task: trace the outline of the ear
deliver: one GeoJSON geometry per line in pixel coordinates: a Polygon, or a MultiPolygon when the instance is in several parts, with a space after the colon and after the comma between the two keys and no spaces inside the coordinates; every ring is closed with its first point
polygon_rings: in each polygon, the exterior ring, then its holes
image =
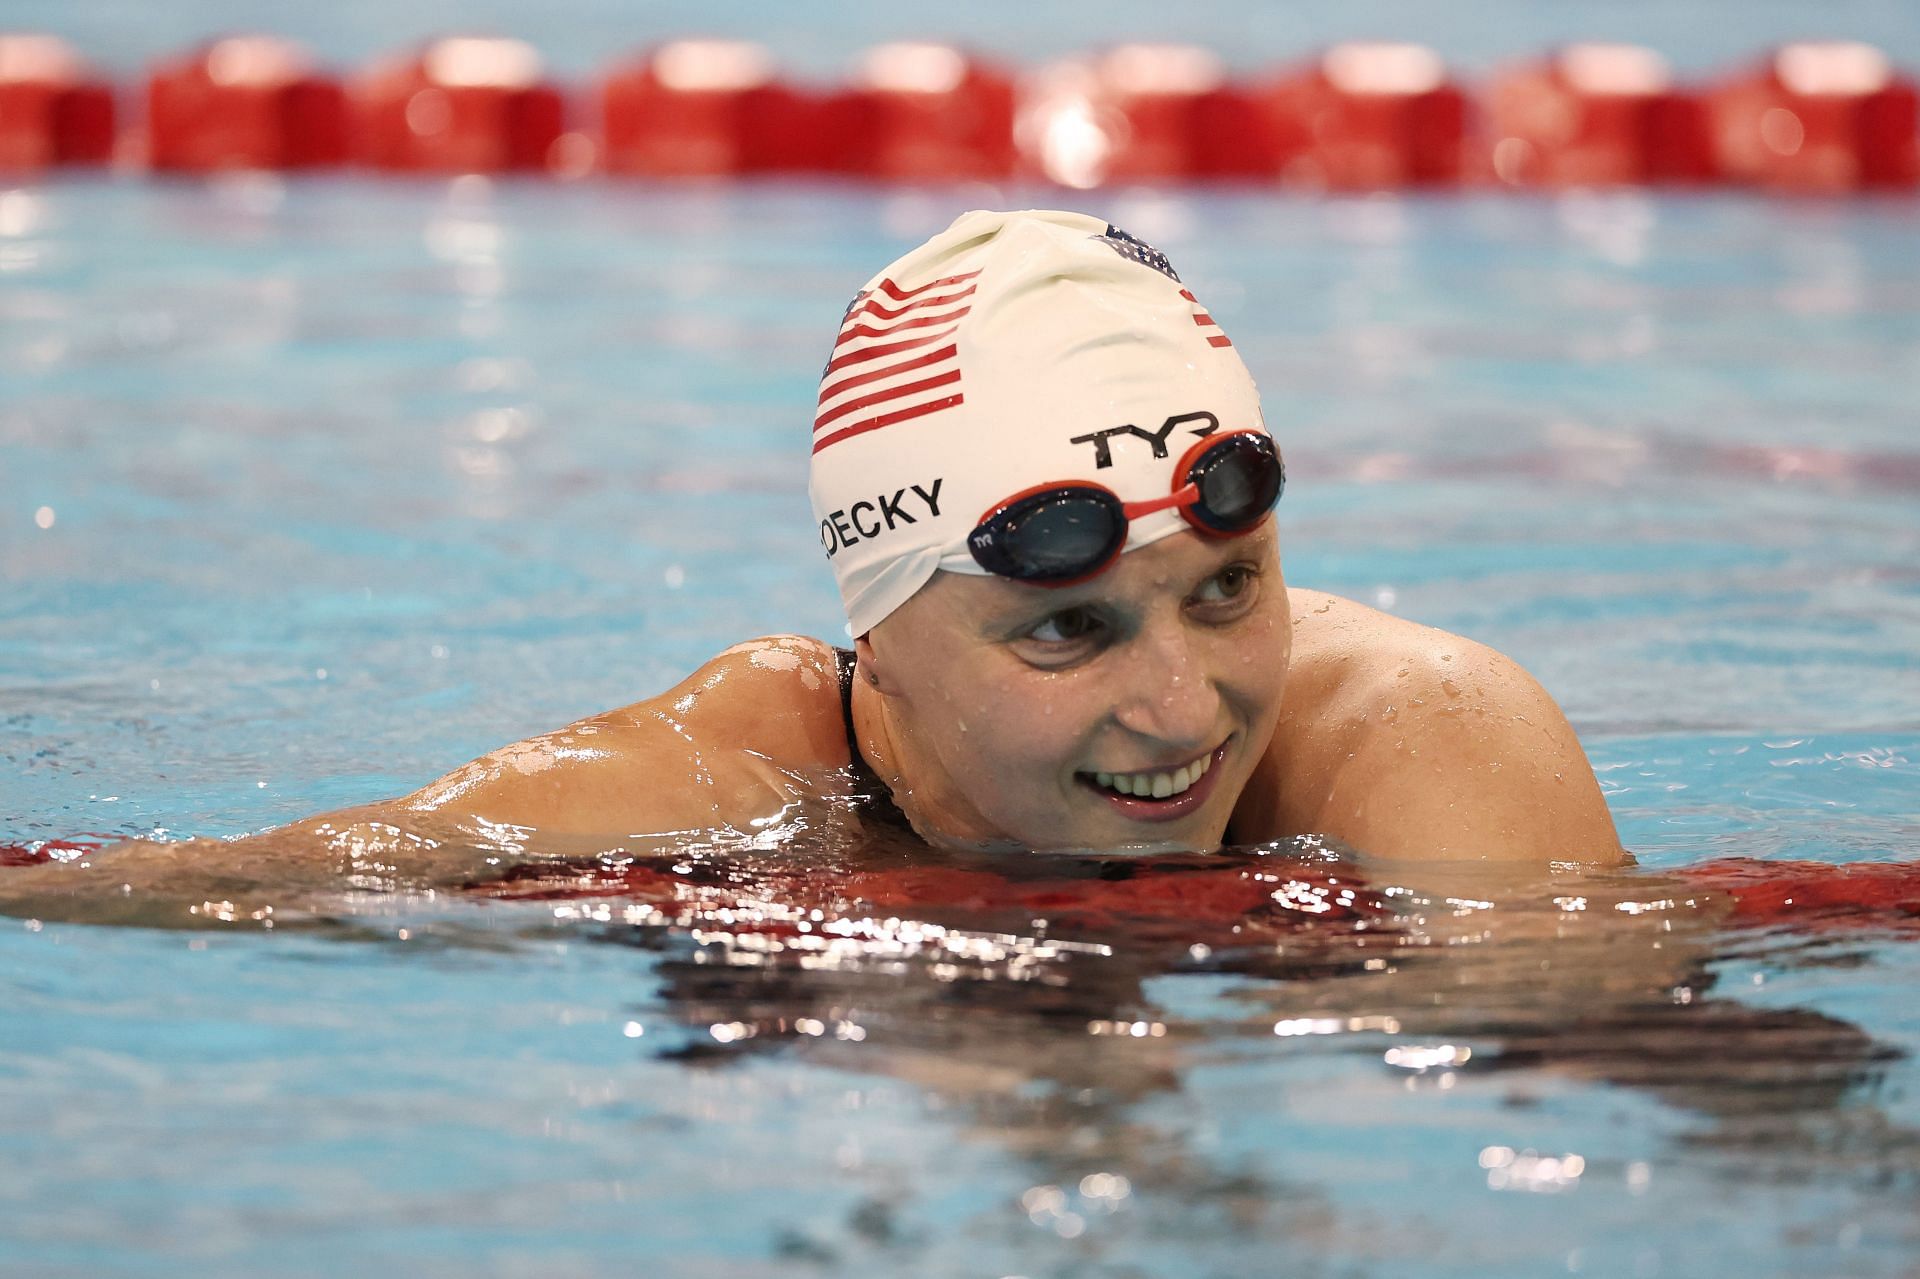
{"type": "Polygon", "coordinates": [[[854,646],[857,662],[856,677],[863,679],[883,694],[896,695],[899,691],[888,678],[886,667],[877,656],[872,641],[872,631],[855,638],[854,646]]]}

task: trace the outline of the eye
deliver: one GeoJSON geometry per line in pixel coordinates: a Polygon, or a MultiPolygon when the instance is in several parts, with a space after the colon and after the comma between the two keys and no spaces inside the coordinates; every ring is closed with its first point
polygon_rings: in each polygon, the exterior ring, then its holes
{"type": "Polygon", "coordinates": [[[1224,568],[1204,581],[1192,596],[1193,603],[1202,608],[1218,611],[1239,611],[1252,602],[1258,569],[1248,564],[1233,564],[1224,568]]]}
{"type": "Polygon", "coordinates": [[[1069,645],[1084,643],[1097,637],[1105,630],[1105,622],[1092,608],[1076,607],[1061,610],[1048,616],[1026,633],[1026,637],[1044,644],[1069,645]]]}

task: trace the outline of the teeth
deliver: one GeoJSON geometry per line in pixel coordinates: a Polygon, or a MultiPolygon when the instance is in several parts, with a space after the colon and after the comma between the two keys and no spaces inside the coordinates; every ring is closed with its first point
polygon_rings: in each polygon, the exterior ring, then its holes
{"type": "Polygon", "coordinates": [[[1179,769],[1168,772],[1126,773],[1095,772],[1094,776],[1098,785],[1132,796],[1164,799],[1182,793],[1191,787],[1210,767],[1212,756],[1208,755],[1179,769]]]}

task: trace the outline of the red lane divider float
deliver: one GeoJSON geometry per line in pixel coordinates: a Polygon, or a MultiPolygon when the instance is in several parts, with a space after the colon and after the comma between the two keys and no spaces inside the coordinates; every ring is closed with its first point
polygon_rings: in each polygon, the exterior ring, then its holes
{"type": "Polygon", "coordinates": [[[1013,172],[1014,84],[1010,77],[948,45],[903,43],[879,46],[865,54],[850,85],[839,91],[812,93],[782,81],[770,51],[746,41],[674,41],[614,67],[600,89],[605,171],[618,175],[715,177],[768,173],[844,173],[884,180],[1003,179],[1013,172]]]}
{"type": "Polygon", "coordinates": [[[846,157],[845,170],[875,179],[916,181],[993,180],[1010,177],[1014,168],[1015,82],[1008,74],[949,45],[922,43],[894,43],[873,48],[860,60],[850,89],[827,100],[822,121],[834,152],[846,157]]]}
{"type": "Polygon", "coordinates": [[[1719,162],[1731,179],[1779,189],[1834,192],[1869,188],[1912,187],[1920,176],[1920,145],[1916,141],[1917,94],[1914,79],[1898,74],[1880,49],[1860,43],[1830,42],[1787,45],[1764,62],[1712,88],[1706,96],[1719,162]]]}
{"type": "MultiPolygon", "coordinates": [[[[1141,864],[1127,879],[1009,880],[994,873],[930,866],[888,871],[819,873],[768,862],[752,880],[730,873],[717,879],[693,863],[666,868],[644,862],[591,860],[575,863],[544,862],[512,867],[497,879],[465,886],[479,896],[518,900],[614,898],[646,903],[690,923],[720,912],[742,932],[792,932],[791,922],[815,907],[839,914],[927,907],[1010,908],[1046,915],[1060,926],[1157,919],[1181,931],[1213,926],[1227,933],[1222,944],[1247,944],[1258,939],[1242,927],[1249,923],[1328,926],[1392,916],[1392,905],[1347,871],[1277,858],[1291,882],[1275,893],[1271,875],[1255,878],[1252,866],[1209,867],[1203,862],[1141,864]],[[788,903],[787,911],[766,911],[768,902],[788,903]],[[1342,881],[1352,897],[1332,891],[1342,881]]],[[[1726,858],[1661,873],[1650,881],[1725,900],[1731,907],[1723,914],[1708,901],[1704,908],[1730,926],[1780,927],[1802,932],[1872,931],[1920,936],[1920,862],[1841,864],[1726,858]]],[[[84,831],[54,840],[0,841],[0,875],[5,869],[79,860],[131,836],[84,831]]]]}
{"type": "Polygon", "coordinates": [[[94,74],[66,42],[50,36],[0,34],[0,171],[30,172],[61,165],[105,164],[111,157],[115,141],[114,95],[111,86],[94,74]]]}
{"type": "Polygon", "coordinates": [[[356,160],[373,168],[398,172],[453,173],[568,172],[590,166],[591,142],[565,143],[565,102],[559,89],[547,79],[539,53],[525,41],[493,37],[450,37],[431,42],[417,51],[382,60],[353,78],[350,84],[356,160]]]}
{"type": "Polygon", "coordinates": [[[797,871],[774,864],[719,866],[693,859],[676,864],[547,863],[509,868],[499,879],[465,885],[475,896],[510,901],[616,900],[650,909],[650,922],[743,935],[787,937],[887,935],[901,917],[951,919],[955,913],[974,915],[979,926],[1003,926],[1012,918],[1046,917],[1051,936],[1122,929],[1131,943],[1171,942],[1185,952],[1195,942],[1222,949],[1256,946],[1308,932],[1323,936],[1390,923],[1393,907],[1342,869],[1275,858],[1274,870],[1284,870],[1284,880],[1253,866],[1209,867],[1191,862],[1135,865],[1125,878],[1011,878],[989,871],[930,866],[870,871],[797,871]]]}
{"type": "Polygon", "coordinates": [[[339,165],[347,160],[349,135],[346,95],[339,81],[319,72],[299,45],[273,36],[244,36],[218,40],[194,52],[157,66],[146,86],[148,165],[155,170],[201,173],[233,169],[303,169],[339,165]]]}
{"type": "Polygon", "coordinates": [[[1718,175],[1703,102],[1678,90],[1665,59],[1651,49],[1619,44],[1573,44],[1543,60],[1512,69],[1495,80],[1486,98],[1491,169],[1498,180],[1516,186],[1612,186],[1673,182],[1704,182],[1718,175]]]}
{"type": "Polygon", "coordinates": [[[1274,131],[1275,154],[1281,176],[1310,185],[1349,190],[1454,184],[1468,173],[1467,96],[1434,51],[1415,44],[1351,43],[1335,46],[1314,62],[1267,85],[1262,94],[1274,131]]]}
{"type": "MultiPolygon", "coordinates": [[[[1081,189],[1104,185],[1173,182],[1232,174],[1210,137],[1229,144],[1250,138],[1244,117],[1240,129],[1215,130],[1221,121],[1209,118],[1228,93],[1226,67],[1213,52],[1192,46],[1135,44],[1118,47],[1099,57],[1064,60],[1039,69],[1029,85],[1021,107],[1017,132],[1023,173],[1081,189]]],[[[1257,149],[1245,156],[1241,172],[1252,177],[1263,159],[1257,149]]]]}
{"type": "MultiPolygon", "coordinates": [[[[1169,937],[1231,946],[1256,944],[1273,929],[1343,928],[1363,919],[1376,928],[1392,926],[1393,901],[1367,885],[1354,868],[1277,858],[1269,865],[1209,867],[1202,859],[1137,863],[1125,879],[1009,879],[993,872],[929,866],[897,870],[823,873],[770,864],[745,877],[736,865],[723,875],[691,858],[671,868],[647,862],[542,863],[513,867],[498,879],[466,885],[476,895],[513,900],[616,899],[646,904],[686,926],[715,918],[731,931],[789,933],[813,909],[837,918],[916,912],[927,908],[1008,909],[1047,917],[1057,930],[1128,923],[1138,936],[1141,924],[1163,924],[1169,937]]],[[[1732,927],[1779,928],[1808,933],[1875,933],[1920,937],[1920,862],[1838,864],[1727,858],[1649,876],[1649,888],[1670,896],[1678,880],[1706,920],[1732,927]]]]}
{"type": "Polygon", "coordinates": [[[1655,51],[1628,45],[1576,44],[1496,74],[1471,93],[1433,50],[1407,43],[1345,43],[1301,64],[1236,78],[1217,54],[1194,46],[1133,44],[1016,73],[945,44],[894,43],[867,50],[843,84],[802,87],[783,74],[767,47],[740,41],[674,40],[617,62],[575,101],[550,80],[533,45],[502,37],[453,36],[386,58],[344,78],[322,70],[295,44],[269,35],[221,39],[155,67],[145,83],[145,117],[116,129],[114,92],[60,39],[0,33],[0,172],[119,161],[160,171],[295,170],[346,164],[387,172],[722,178],[771,173],[836,175],[888,182],[1041,179],[1076,188],[1225,179],[1340,191],[1482,184],[1549,188],[1719,182],[1783,191],[1840,192],[1920,186],[1920,91],[1878,48],[1854,42],[1805,42],[1780,47],[1762,61],[1702,84],[1681,83],[1655,51]]]}
{"type": "Polygon", "coordinates": [[[1712,861],[1672,872],[1694,888],[1724,894],[1734,903],[1732,922],[1758,926],[1780,926],[1802,931],[1876,929],[1912,933],[1920,932],[1920,862],[1837,864],[1728,858],[1712,861]]]}
{"type": "Polygon", "coordinates": [[[0,840],[0,867],[35,866],[49,863],[74,861],[105,848],[127,840],[132,836],[92,832],[81,832],[69,836],[41,841],[19,842],[0,840]]]}
{"type": "Polygon", "coordinates": [[[797,126],[805,104],[791,88],[779,82],[773,55],[761,45],[738,41],[686,40],[669,43],[613,67],[599,89],[603,168],[611,174],[651,177],[721,177],[806,168],[807,152],[815,145],[810,131],[797,126]]]}

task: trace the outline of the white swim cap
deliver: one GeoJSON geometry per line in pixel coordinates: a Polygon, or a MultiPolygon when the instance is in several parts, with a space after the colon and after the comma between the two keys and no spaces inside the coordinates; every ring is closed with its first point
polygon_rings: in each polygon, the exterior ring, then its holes
{"type": "MultiPolygon", "coordinates": [[[[1059,211],[973,212],[874,276],[850,304],[822,379],[813,436],[809,486],[813,511],[854,635],[864,634],[918,591],[937,571],[984,574],[967,549],[967,537],[985,513],[1022,490],[1061,480],[1092,480],[1132,503],[1172,492],[1173,469],[1195,438],[1220,430],[1265,430],[1255,385],[1229,339],[1183,285],[1165,255],[1098,218],[1059,211]]],[[[1176,509],[1136,518],[1124,549],[1146,546],[1188,526],[1176,509]]]]}

